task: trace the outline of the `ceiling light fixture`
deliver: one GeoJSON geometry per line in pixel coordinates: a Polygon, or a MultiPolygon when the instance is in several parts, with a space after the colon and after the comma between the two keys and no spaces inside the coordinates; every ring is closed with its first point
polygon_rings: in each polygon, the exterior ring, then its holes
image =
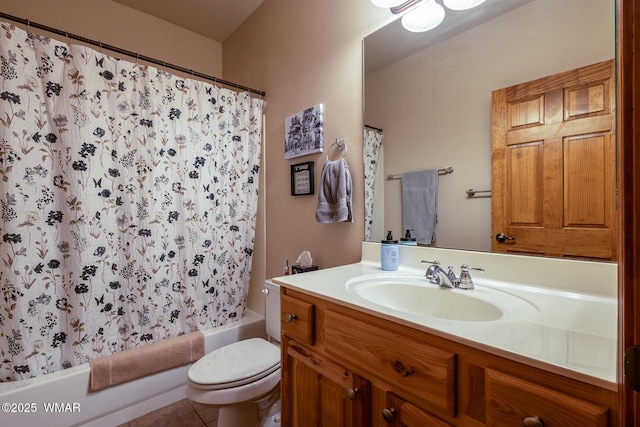
{"type": "Polygon", "coordinates": [[[479,5],[485,2],[487,0],[443,0],[444,4],[448,9],[460,11],[461,10],[465,10],[470,9],[479,5]]]}
{"type": "Polygon", "coordinates": [[[390,8],[398,6],[406,2],[406,0],[371,0],[372,3],[376,6],[384,8],[390,8]]]}
{"type": "Polygon", "coordinates": [[[422,32],[430,30],[438,26],[443,20],[445,16],[445,12],[444,8],[433,0],[426,0],[402,16],[402,24],[405,29],[412,32],[422,32]]]}
{"type": "MultiPolygon", "coordinates": [[[[402,17],[402,24],[405,29],[412,32],[422,32],[430,30],[438,26],[443,20],[445,16],[445,8],[434,0],[370,0],[375,5],[381,7],[389,7],[393,14],[404,14],[402,17]]],[[[487,0],[442,0],[444,4],[448,9],[457,11],[466,10],[478,6],[487,0]]]]}

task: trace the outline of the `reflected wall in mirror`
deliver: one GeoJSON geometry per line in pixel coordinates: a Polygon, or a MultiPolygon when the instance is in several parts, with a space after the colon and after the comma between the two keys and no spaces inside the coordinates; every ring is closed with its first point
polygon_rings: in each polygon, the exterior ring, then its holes
{"type": "Polygon", "coordinates": [[[468,197],[467,189],[488,190],[491,186],[491,93],[495,90],[614,58],[615,42],[614,0],[488,0],[476,10],[461,12],[449,11],[440,27],[427,33],[407,33],[397,20],[364,39],[365,69],[365,108],[364,123],[382,129],[383,141],[378,160],[369,241],[381,241],[389,229],[397,236],[404,232],[402,218],[401,179],[387,180],[386,175],[415,171],[453,167],[454,172],[440,177],[437,202],[438,218],[434,246],[470,250],[490,251],[492,245],[490,192],[468,197]],[[422,39],[431,39],[431,44],[400,58],[387,59],[390,53],[399,53],[422,39]]]}

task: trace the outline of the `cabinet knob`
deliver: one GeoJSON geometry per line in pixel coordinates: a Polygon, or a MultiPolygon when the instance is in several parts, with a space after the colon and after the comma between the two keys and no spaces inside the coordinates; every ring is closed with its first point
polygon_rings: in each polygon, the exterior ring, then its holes
{"type": "Polygon", "coordinates": [[[297,316],[293,314],[286,314],[285,319],[287,323],[292,323],[296,318],[297,320],[297,316]]]}
{"type": "Polygon", "coordinates": [[[355,400],[359,391],[359,389],[357,388],[348,388],[347,391],[347,396],[351,401],[355,400]]]}
{"type": "Polygon", "coordinates": [[[394,420],[396,412],[395,408],[384,408],[382,412],[383,419],[388,423],[392,423],[394,420]]]}
{"type": "Polygon", "coordinates": [[[525,417],[523,421],[523,427],[544,427],[544,423],[542,419],[542,418],[535,416],[528,416],[530,417],[525,417]]]}

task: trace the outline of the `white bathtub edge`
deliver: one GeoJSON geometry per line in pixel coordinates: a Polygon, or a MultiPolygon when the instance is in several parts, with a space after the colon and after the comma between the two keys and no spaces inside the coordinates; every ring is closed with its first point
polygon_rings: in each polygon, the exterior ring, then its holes
{"type": "MultiPolygon", "coordinates": [[[[14,427],[31,427],[37,425],[46,425],[50,427],[86,426],[93,427],[112,427],[126,422],[184,398],[187,372],[191,365],[186,365],[93,393],[88,392],[90,368],[88,364],[23,382],[17,387],[9,383],[0,383],[0,404],[12,406],[8,412],[3,405],[0,417],[2,425],[10,425],[14,427]],[[54,403],[63,404],[64,411],[47,412],[44,405],[54,403]],[[32,409],[36,411],[24,412],[32,409]]],[[[244,318],[233,324],[208,331],[203,331],[205,335],[205,352],[207,353],[217,348],[242,339],[265,336],[265,328],[264,317],[247,310],[244,318]]]]}

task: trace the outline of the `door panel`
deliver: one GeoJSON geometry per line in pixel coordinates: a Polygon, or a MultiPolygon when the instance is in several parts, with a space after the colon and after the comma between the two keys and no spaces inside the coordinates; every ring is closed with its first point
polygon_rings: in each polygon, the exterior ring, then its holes
{"type": "Polygon", "coordinates": [[[493,241],[493,250],[497,252],[522,253],[612,260],[616,260],[617,234],[615,160],[615,125],[613,83],[614,61],[606,61],[500,90],[492,94],[493,111],[492,116],[492,222],[493,234],[504,233],[510,238],[503,242],[493,241]]]}

